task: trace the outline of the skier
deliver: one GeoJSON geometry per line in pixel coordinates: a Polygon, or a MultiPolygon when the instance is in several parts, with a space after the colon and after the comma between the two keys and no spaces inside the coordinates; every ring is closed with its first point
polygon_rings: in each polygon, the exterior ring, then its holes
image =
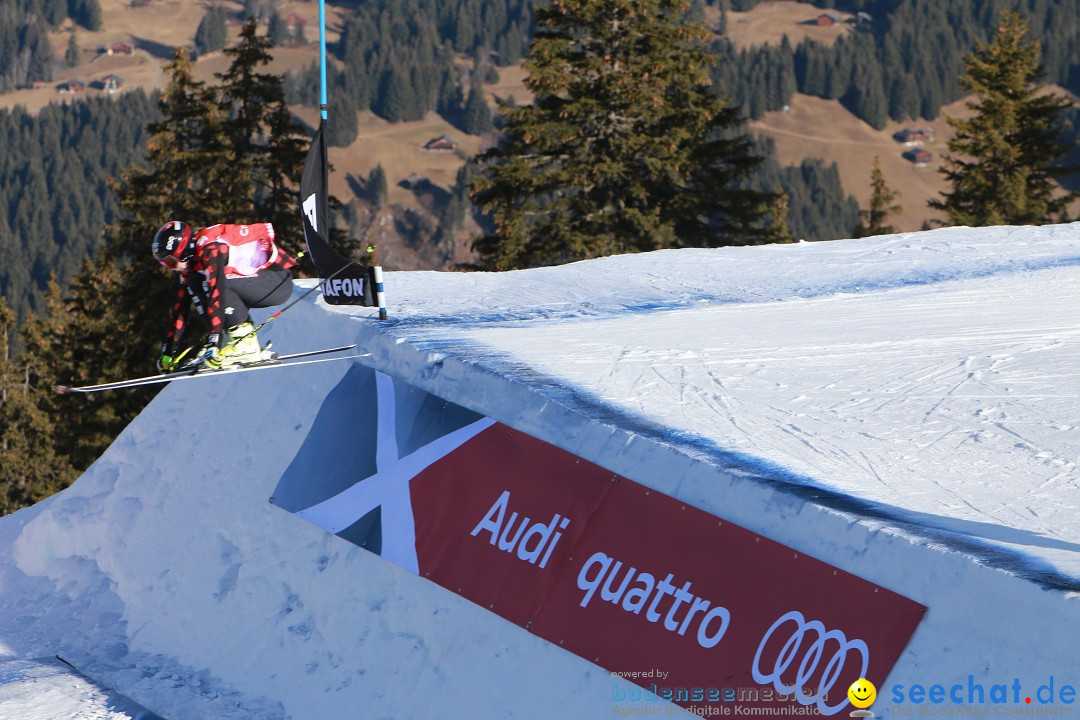
{"type": "Polygon", "coordinates": [[[153,255],[162,266],[179,273],[180,287],[172,310],[167,337],[163,343],[157,366],[162,373],[177,370],[181,360],[174,357],[185,328],[188,309],[193,302],[208,327],[207,342],[195,359],[212,368],[271,359],[272,353],[261,348],[249,316],[249,309],[276,306],[288,300],[292,292],[291,268],[297,264],[295,259],[274,244],[274,228],[269,222],[250,225],[219,224],[194,231],[191,225],[178,221],[169,221],[157,231],[152,244],[153,255]]]}

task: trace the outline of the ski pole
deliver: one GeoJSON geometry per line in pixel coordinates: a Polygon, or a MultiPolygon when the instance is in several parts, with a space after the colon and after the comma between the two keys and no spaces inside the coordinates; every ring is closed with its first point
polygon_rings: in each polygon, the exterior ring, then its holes
{"type": "MultiPolygon", "coordinates": [[[[193,345],[185,349],[174,359],[173,364],[175,367],[179,368],[183,359],[197,346],[193,345]]],[[[200,341],[199,345],[202,345],[202,342],[200,341]]]]}

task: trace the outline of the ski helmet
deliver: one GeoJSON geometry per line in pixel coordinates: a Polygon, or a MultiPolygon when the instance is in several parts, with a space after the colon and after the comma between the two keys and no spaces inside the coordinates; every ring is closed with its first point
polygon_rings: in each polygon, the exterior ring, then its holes
{"type": "Polygon", "coordinates": [[[189,261],[194,251],[191,226],[185,223],[177,221],[169,221],[158,230],[152,242],[152,253],[161,265],[170,269],[174,269],[178,263],[189,261]]]}

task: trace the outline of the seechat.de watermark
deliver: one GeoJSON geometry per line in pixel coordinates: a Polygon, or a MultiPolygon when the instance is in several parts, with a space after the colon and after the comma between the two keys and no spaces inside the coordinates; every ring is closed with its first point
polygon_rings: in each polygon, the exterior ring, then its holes
{"type": "MultiPolygon", "coordinates": [[[[1024,683],[1017,677],[1006,683],[989,683],[976,682],[974,675],[969,675],[965,681],[951,684],[893,684],[888,699],[894,704],[888,709],[892,715],[909,716],[1067,716],[1072,715],[1077,701],[1077,688],[1052,676],[1040,684],[1024,683]]],[[[878,701],[887,701],[882,695],[878,701]]]]}

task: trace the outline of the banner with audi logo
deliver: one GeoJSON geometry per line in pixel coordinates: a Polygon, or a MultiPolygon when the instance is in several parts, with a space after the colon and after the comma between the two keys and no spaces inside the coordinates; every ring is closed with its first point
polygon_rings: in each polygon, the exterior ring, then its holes
{"type": "Polygon", "coordinates": [[[847,686],[863,677],[880,687],[926,611],[916,602],[630,480],[554,446],[369,369],[355,367],[326,402],[325,428],[320,419],[275,493],[273,502],[454,592],[553,643],[646,688],[647,694],[698,710],[703,704],[736,700],[742,707],[801,708],[804,714],[836,715],[847,707],[847,686]],[[370,426],[371,405],[376,407],[377,431],[364,440],[342,435],[348,428],[370,426]],[[340,448],[350,456],[327,471],[326,448],[340,448]]]}

